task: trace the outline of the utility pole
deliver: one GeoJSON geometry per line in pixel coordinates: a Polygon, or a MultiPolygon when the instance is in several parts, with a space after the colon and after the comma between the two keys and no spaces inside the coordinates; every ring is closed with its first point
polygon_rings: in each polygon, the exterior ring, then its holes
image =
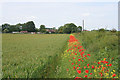
{"type": "Polygon", "coordinates": [[[84,19],[83,21],[83,32],[84,30],[84,19]]]}

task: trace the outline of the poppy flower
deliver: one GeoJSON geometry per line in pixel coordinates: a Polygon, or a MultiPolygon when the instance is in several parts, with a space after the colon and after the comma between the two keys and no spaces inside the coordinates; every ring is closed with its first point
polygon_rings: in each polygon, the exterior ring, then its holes
{"type": "Polygon", "coordinates": [[[87,75],[83,76],[87,78],[88,76],[87,75]]]}
{"type": "Polygon", "coordinates": [[[92,73],[89,74],[92,75],[92,73]]]}
{"type": "Polygon", "coordinates": [[[72,65],[74,64],[73,62],[72,65]]]}
{"type": "Polygon", "coordinates": [[[112,66],[112,64],[109,64],[109,66],[112,66]]]}
{"type": "Polygon", "coordinates": [[[75,59],[74,56],[73,59],[75,59]]]}
{"type": "Polygon", "coordinates": [[[80,67],[80,64],[79,65],[80,67]]]}
{"type": "Polygon", "coordinates": [[[78,73],[81,74],[81,70],[77,70],[78,73]]]}
{"type": "Polygon", "coordinates": [[[85,70],[85,73],[88,73],[89,71],[90,70],[85,70]]]}
{"type": "Polygon", "coordinates": [[[92,64],[92,69],[94,69],[94,66],[92,64]]]}
{"type": "Polygon", "coordinates": [[[92,55],[88,54],[86,55],[90,56],[92,55]]]}
{"type": "Polygon", "coordinates": [[[81,59],[78,59],[79,62],[81,59]]]}
{"type": "Polygon", "coordinates": [[[84,66],[84,70],[86,67],[87,66],[84,66]]]}
{"type": "Polygon", "coordinates": [[[89,64],[86,65],[89,66],[89,64]]]}
{"type": "Polygon", "coordinates": [[[113,74],[112,77],[115,77],[116,75],[117,74],[113,74]]]}
{"type": "Polygon", "coordinates": [[[74,67],[73,67],[74,69],[76,68],[74,67]]]}
{"type": "Polygon", "coordinates": [[[100,64],[100,62],[97,63],[100,64]]]}

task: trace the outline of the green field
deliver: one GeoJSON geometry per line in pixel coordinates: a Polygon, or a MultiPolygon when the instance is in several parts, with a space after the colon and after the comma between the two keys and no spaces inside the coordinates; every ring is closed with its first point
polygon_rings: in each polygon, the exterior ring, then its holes
{"type": "MultiPolygon", "coordinates": [[[[84,78],[84,75],[88,75],[84,72],[80,72],[82,73],[80,74],[73,69],[74,65],[71,65],[71,62],[68,61],[72,58],[73,58],[71,54],[72,52],[67,53],[67,50],[71,48],[71,46],[68,46],[69,34],[3,34],[2,41],[3,39],[2,46],[3,54],[2,59],[3,61],[2,66],[3,74],[3,78],[49,78],[71,78],[80,77],[84,78]]],[[[107,69],[111,70],[109,71],[109,75],[105,76],[107,74],[103,74],[105,78],[110,78],[112,74],[113,70],[115,70],[116,78],[118,77],[118,60],[120,56],[119,54],[118,56],[118,35],[117,33],[105,32],[98,32],[95,31],[91,32],[85,32],[73,34],[81,45],[77,44],[77,46],[83,46],[83,49],[87,49],[85,51],[86,56],[87,54],[91,54],[91,55],[87,61],[86,59],[84,63],[78,63],[81,64],[81,68],[88,64],[92,65],[94,60],[95,61],[98,62],[106,58],[106,60],[112,64],[113,65],[107,69]]],[[[101,76],[95,75],[90,75],[90,77],[95,77],[99,78],[101,76]]],[[[89,69],[93,74],[92,69],[89,69]]],[[[77,56],[76,56],[75,59],[79,57],[77,56]]],[[[76,63],[75,61],[71,60],[72,61],[76,63]]],[[[72,48],[75,49],[75,47],[72,48]]],[[[98,65],[99,64],[95,65],[98,66],[98,65]]]]}
{"type": "Polygon", "coordinates": [[[2,49],[3,51],[2,62],[3,60],[2,64],[3,78],[9,78],[7,77],[14,78],[29,78],[35,75],[33,74],[40,69],[42,70],[39,72],[37,72],[42,74],[37,77],[39,77],[43,75],[42,72],[44,72],[45,65],[46,67],[47,65],[45,64],[51,64],[54,62],[49,60],[56,58],[55,57],[60,55],[64,51],[64,47],[66,44],[69,37],[69,35],[65,34],[53,34],[49,35],[45,34],[36,35],[38,34],[33,35],[29,34],[3,34],[2,37],[2,49]],[[50,62],[52,63],[47,63],[50,62]]]}

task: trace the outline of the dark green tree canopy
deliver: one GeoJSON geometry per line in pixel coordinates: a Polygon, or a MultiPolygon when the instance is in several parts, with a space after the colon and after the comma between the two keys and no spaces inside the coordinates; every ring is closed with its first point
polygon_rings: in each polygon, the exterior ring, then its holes
{"type": "Polygon", "coordinates": [[[40,25],[40,29],[39,27],[40,31],[41,32],[43,33],[46,32],[45,25],[40,25]]]}
{"type": "Polygon", "coordinates": [[[77,26],[73,23],[67,23],[69,24],[65,24],[65,25],[60,27],[58,31],[62,33],[63,32],[64,33],[68,33],[68,34],[77,32],[77,26]]]}

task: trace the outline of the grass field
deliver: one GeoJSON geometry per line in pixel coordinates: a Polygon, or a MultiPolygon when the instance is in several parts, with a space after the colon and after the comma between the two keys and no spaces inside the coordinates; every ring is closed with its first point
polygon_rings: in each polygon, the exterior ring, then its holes
{"type": "Polygon", "coordinates": [[[38,34],[33,35],[29,34],[3,34],[3,54],[2,58],[3,62],[2,69],[3,67],[3,77],[6,78],[10,77],[15,78],[65,78],[77,78],[81,77],[84,78],[88,77],[95,78],[111,78],[114,74],[114,78],[118,78],[118,62],[120,55],[118,55],[118,35],[117,33],[105,32],[104,33],[98,32],[92,31],[94,32],[84,32],[77,34],[73,34],[74,38],[72,37],[69,38],[70,34],[44,34],[36,35],[38,34]]]}
{"type": "Polygon", "coordinates": [[[39,71],[38,73],[41,74],[37,77],[41,77],[43,75],[44,69],[47,65],[48,64],[49,64],[54,62],[49,60],[51,60],[55,57],[59,55],[64,51],[64,47],[62,46],[65,46],[69,37],[69,35],[65,34],[53,34],[49,35],[45,34],[35,35],[27,34],[3,34],[2,37],[3,42],[2,43],[3,46],[2,47],[3,52],[2,61],[3,78],[29,78],[33,76],[33,77],[35,76],[36,78],[36,75],[32,75],[37,73],[36,71],[39,71]],[[41,69],[40,72],[39,69],[40,69],[41,69]],[[51,63],[48,63],[49,62],[51,63]]]}

